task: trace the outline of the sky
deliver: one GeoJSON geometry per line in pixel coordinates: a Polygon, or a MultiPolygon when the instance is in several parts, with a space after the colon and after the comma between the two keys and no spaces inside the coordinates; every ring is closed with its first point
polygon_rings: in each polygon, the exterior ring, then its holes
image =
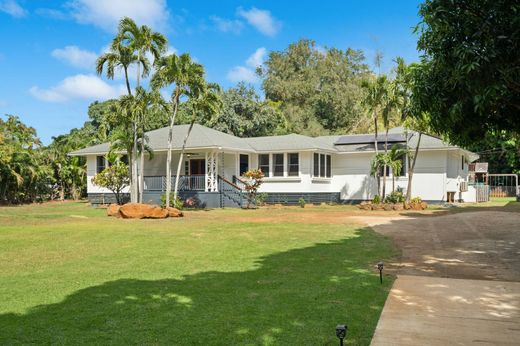
{"type": "MultiPolygon", "coordinates": [[[[366,0],[235,1],[109,0],[75,0],[57,1],[35,0],[0,0],[0,114],[17,114],[23,122],[35,128],[43,142],[48,144],[54,136],[67,133],[74,127],[81,127],[88,118],[88,105],[95,100],[101,101],[119,96],[125,91],[121,74],[112,81],[96,75],[94,67],[96,58],[106,50],[114,36],[118,22],[124,15],[132,18],[140,25],[145,24],[162,33],[168,38],[168,53],[188,53],[205,67],[207,80],[218,83],[225,88],[231,87],[240,81],[251,83],[261,94],[261,85],[253,70],[266,59],[270,51],[280,51],[301,38],[314,39],[319,47],[351,48],[363,50],[371,66],[376,50],[383,53],[382,72],[389,72],[392,67],[392,59],[401,55],[407,62],[418,61],[419,54],[416,49],[417,36],[412,29],[420,20],[417,14],[420,1],[414,0],[366,0]]],[[[135,85],[134,71],[131,82],[135,85]]]]}

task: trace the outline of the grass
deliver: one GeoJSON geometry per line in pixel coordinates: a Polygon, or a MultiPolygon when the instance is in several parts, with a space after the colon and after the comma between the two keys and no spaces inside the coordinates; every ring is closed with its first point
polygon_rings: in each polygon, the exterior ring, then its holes
{"type": "Polygon", "coordinates": [[[77,345],[86,344],[237,345],[336,345],[335,326],[341,322],[349,325],[347,344],[368,346],[394,277],[386,276],[382,287],[373,266],[381,259],[386,260],[398,254],[389,241],[369,229],[348,222],[342,215],[353,207],[329,207],[244,210],[219,210],[190,212],[184,219],[150,220],[119,220],[106,217],[104,211],[93,209],[82,203],[56,203],[0,209],[0,344],[54,344],[77,345]]]}

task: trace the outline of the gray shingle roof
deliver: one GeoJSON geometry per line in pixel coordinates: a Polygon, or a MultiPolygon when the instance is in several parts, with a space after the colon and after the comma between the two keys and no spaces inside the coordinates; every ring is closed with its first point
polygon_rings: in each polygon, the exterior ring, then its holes
{"type": "Polygon", "coordinates": [[[288,134],[290,135],[272,136],[263,137],[243,138],[255,151],[260,151],[264,152],[275,151],[298,150],[310,150],[314,149],[316,150],[335,151],[334,147],[327,143],[323,143],[315,138],[296,134],[288,134]]]}
{"type": "MultiPolygon", "coordinates": [[[[228,150],[248,152],[299,151],[308,150],[319,150],[343,153],[364,152],[374,151],[374,145],[368,139],[374,139],[374,134],[359,135],[307,137],[303,135],[293,134],[278,136],[273,136],[246,138],[239,138],[195,123],[187,143],[187,150],[211,148],[222,150],[228,150]]],[[[149,139],[149,145],[153,150],[160,151],[167,150],[168,127],[146,132],[149,139]]],[[[449,144],[434,136],[422,134],[420,149],[448,149],[457,147],[449,144]]],[[[69,154],[73,156],[97,155],[109,152],[110,143],[104,143],[75,151],[69,154]]],[[[178,125],[173,127],[173,150],[180,150],[190,125],[178,125]]],[[[399,142],[404,139],[404,128],[393,128],[389,131],[390,137],[399,142]]],[[[415,147],[418,139],[418,132],[408,131],[410,147],[415,147]]],[[[377,137],[383,144],[384,135],[377,137]]]]}

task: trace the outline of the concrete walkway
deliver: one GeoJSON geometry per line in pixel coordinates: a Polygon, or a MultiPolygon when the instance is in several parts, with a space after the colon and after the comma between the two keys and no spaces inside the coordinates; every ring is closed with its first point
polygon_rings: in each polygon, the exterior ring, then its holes
{"type": "Polygon", "coordinates": [[[480,211],[427,217],[419,215],[415,217],[401,216],[386,218],[371,217],[361,220],[378,232],[390,237],[402,251],[402,257],[394,263],[387,263],[387,270],[398,274],[384,308],[372,341],[372,346],[410,345],[520,345],[520,213],[492,211],[480,211]]]}
{"type": "Polygon", "coordinates": [[[387,300],[372,342],[372,346],[409,345],[520,345],[520,283],[476,280],[454,279],[415,276],[398,276],[387,300]]]}

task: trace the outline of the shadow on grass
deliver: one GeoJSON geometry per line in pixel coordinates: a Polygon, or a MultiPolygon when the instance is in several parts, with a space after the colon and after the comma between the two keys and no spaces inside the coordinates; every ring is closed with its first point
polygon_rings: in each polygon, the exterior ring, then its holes
{"type": "Polygon", "coordinates": [[[38,306],[21,315],[11,313],[0,315],[0,344],[143,344],[184,345],[233,345],[237,344],[260,345],[276,344],[285,345],[336,345],[335,326],[340,323],[349,323],[348,344],[368,346],[392,282],[392,277],[386,277],[384,285],[380,286],[378,276],[372,265],[378,261],[394,254],[389,242],[369,229],[357,229],[354,237],[271,255],[259,259],[254,270],[240,272],[205,272],[186,276],[181,279],[140,280],[136,279],[120,279],[80,290],[68,296],[61,303],[38,306]]]}

